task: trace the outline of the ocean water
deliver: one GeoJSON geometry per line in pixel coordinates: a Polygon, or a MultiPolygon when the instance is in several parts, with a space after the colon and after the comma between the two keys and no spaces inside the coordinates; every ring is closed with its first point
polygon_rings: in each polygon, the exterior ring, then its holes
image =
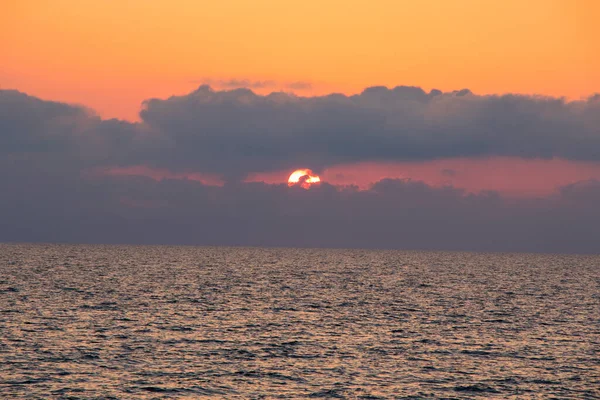
{"type": "Polygon", "coordinates": [[[399,398],[600,398],[600,257],[593,256],[289,249],[43,245],[0,245],[0,398],[28,398],[233,398],[337,398],[360,399],[399,398]]]}

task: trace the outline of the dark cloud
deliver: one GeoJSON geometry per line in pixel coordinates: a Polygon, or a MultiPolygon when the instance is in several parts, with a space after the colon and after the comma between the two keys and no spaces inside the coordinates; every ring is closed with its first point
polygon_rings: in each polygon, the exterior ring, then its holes
{"type": "Polygon", "coordinates": [[[364,192],[354,187],[339,188],[324,184],[309,191],[284,185],[246,184],[235,182],[247,172],[276,170],[302,166],[317,168],[341,162],[407,160],[496,155],[526,157],[562,157],[567,159],[600,161],[600,102],[597,97],[570,103],[562,99],[521,96],[478,96],[466,91],[452,93],[426,92],[417,87],[370,88],[355,97],[336,94],[319,97],[299,97],[282,93],[260,96],[247,89],[216,91],[204,86],[187,95],[146,101],[139,123],[101,119],[84,108],[37,99],[15,91],[0,91],[0,241],[53,241],[270,245],[583,252],[600,252],[600,209],[600,183],[594,180],[563,187],[557,195],[542,199],[507,199],[495,193],[468,194],[452,187],[435,188],[413,181],[383,180],[364,192]],[[222,188],[185,180],[154,181],[148,178],[94,176],[86,173],[96,168],[142,165],[175,171],[212,172],[231,178],[222,188]]]}
{"type": "Polygon", "coordinates": [[[600,181],[585,182],[565,188],[555,196],[543,199],[509,200],[495,193],[468,194],[452,187],[436,188],[408,180],[381,180],[369,190],[360,191],[355,187],[334,187],[326,183],[308,190],[296,187],[258,183],[234,183],[219,187],[186,180],[156,180],[140,177],[82,177],[66,169],[49,172],[25,160],[13,162],[11,171],[1,164],[0,181],[6,190],[0,198],[0,241],[22,241],[165,244],[238,245],[470,250],[572,252],[600,252],[600,211],[596,206],[600,198],[600,181]]]}
{"type": "Polygon", "coordinates": [[[176,160],[158,157],[149,161],[173,168],[205,169],[211,172],[232,171],[265,171],[307,165],[317,169],[340,162],[425,160],[454,157],[511,156],[533,158],[560,157],[575,160],[600,160],[600,102],[591,97],[588,101],[567,102],[563,99],[512,95],[494,96],[477,96],[466,90],[443,94],[436,92],[427,93],[416,87],[373,87],[356,96],[333,95],[318,97],[301,97],[280,93],[262,96],[245,89],[229,91],[214,91],[205,85],[190,94],[164,100],[154,99],[147,101],[140,115],[145,123],[164,133],[172,141],[174,154],[180,155],[176,160]]]}
{"type": "Polygon", "coordinates": [[[144,122],[137,124],[114,120],[101,120],[82,108],[41,100],[13,91],[0,91],[0,142],[4,153],[43,151],[77,152],[106,165],[144,165],[176,171],[191,171],[220,174],[238,179],[250,172],[262,172],[307,166],[317,169],[345,162],[426,160],[456,157],[509,156],[532,158],[559,157],[574,160],[600,161],[600,102],[595,96],[584,101],[568,102],[559,98],[508,95],[498,96],[476,96],[466,89],[449,93],[427,92],[417,87],[372,87],[355,96],[336,94],[317,97],[301,97],[284,93],[257,95],[247,88],[216,92],[206,85],[187,95],[146,101],[140,115],[144,122]]]}
{"type": "Polygon", "coordinates": [[[77,139],[75,137],[78,125],[88,117],[87,111],[82,108],[55,102],[45,101],[26,95],[17,91],[7,90],[0,90],[0,154],[8,154],[28,152],[71,151],[71,147],[77,139]]]}

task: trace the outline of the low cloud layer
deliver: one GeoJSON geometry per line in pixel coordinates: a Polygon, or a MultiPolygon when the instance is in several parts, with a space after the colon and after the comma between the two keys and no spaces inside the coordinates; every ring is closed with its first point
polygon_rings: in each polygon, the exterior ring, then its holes
{"type": "MultiPolygon", "coordinates": [[[[600,162],[600,96],[570,103],[562,99],[521,96],[480,96],[464,91],[444,93],[407,87],[368,89],[356,96],[298,97],[280,92],[261,97],[246,89],[216,92],[204,85],[189,95],[145,101],[139,123],[101,119],[85,108],[41,100],[16,91],[0,90],[0,241],[48,241],[266,245],[584,252],[600,252],[600,210],[600,182],[588,181],[564,186],[557,194],[539,199],[507,199],[496,193],[469,194],[452,187],[433,188],[417,181],[381,180],[368,190],[324,184],[311,190],[239,181],[248,173],[307,167],[318,170],[339,163],[426,160],[460,157],[507,156],[529,158],[559,158],[600,162]],[[229,182],[220,188],[185,179],[154,180],[147,177],[93,175],[90,171],[141,166],[173,172],[170,176],[186,176],[179,173],[217,174],[229,182]]],[[[443,172],[451,178],[453,170],[443,172]]]]}
{"type": "Polygon", "coordinates": [[[38,165],[13,173],[3,166],[0,181],[8,189],[0,199],[0,241],[84,242],[89,243],[178,244],[384,248],[413,249],[519,251],[598,253],[600,232],[600,181],[583,182],[563,188],[558,194],[547,198],[507,200],[496,193],[467,194],[451,187],[434,188],[419,182],[396,180],[381,180],[369,190],[358,190],[354,187],[334,187],[326,184],[307,190],[282,184],[244,183],[209,186],[195,181],[176,179],[157,181],[144,177],[102,177],[86,178],[67,173],[56,175],[38,171],[38,165]]]}

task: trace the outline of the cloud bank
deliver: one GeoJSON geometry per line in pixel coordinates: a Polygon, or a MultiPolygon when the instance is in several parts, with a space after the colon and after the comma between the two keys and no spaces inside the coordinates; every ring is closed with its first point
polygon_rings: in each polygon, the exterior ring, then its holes
{"type": "Polygon", "coordinates": [[[587,252],[600,252],[599,181],[577,182],[544,199],[509,200],[496,193],[469,194],[452,187],[434,188],[418,182],[383,179],[368,190],[324,184],[310,191],[279,185],[240,182],[247,174],[305,167],[317,170],[342,163],[389,161],[417,161],[461,157],[506,156],[528,158],[548,158],[600,162],[600,96],[572,102],[557,98],[509,95],[480,97],[466,90],[446,93],[411,87],[369,88],[354,97],[338,94],[316,97],[300,97],[279,92],[263,96],[246,89],[217,91],[204,85],[188,95],[145,101],[139,123],[102,119],[83,107],[41,100],[16,91],[0,90],[0,241],[53,241],[362,247],[587,252]],[[140,166],[170,171],[175,176],[195,173],[222,176],[228,183],[221,187],[184,179],[155,180],[145,177],[93,175],[89,171],[140,166]]]}
{"type": "Polygon", "coordinates": [[[187,95],[145,101],[140,114],[142,122],[136,124],[115,120],[101,120],[82,108],[45,101],[12,91],[0,91],[0,127],[3,152],[40,152],[83,151],[87,157],[107,165],[144,165],[178,171],[182,170],[240,176],[249,173],[295,168],[302,164],[316,169],[347,162],[428,160],[458,157],[508,156],[531,158],[559,158],[584,161],[600,161],[600,95],[585,100],[569,102],[559,98],[510,95],[494,96],[477,96],[466,90],[446,93],[434,90],[428,93],[417,87],[372,87],[353,97],[336,94],[317,97],[303,97],[282,93],[260,96],[247,89],[215,91],[206,85],[187,95]]]}
{"type": "Polygon", "coordinates": [[[456,157],[507,156],[542,158],[558,157],[574,160],[600,160],[600,99],[595,97],[579,102],[567,102],[563,99],[508,95],[500,96],[476,96],[466,90],[449,93],[434,91],[427,93],[417,87],[398,87],[390,90],[382,87],[370,88],[355,96],[334,95],[307,98],[278,93],[261,97],[246,89],[216,92],[204,85],[189,95],[162,100],[156,99],[148,100],[140,114],[143,122],[166,134],[172,145],[172,150],[179,155],[177,161],[155,158],[164,166],[176,168],[198,168],[213,172],[263,171],[309,165],[317,169],[334,164],[351,162],[425,160],[456,157]]]}
{"type": "Polygon", "coordinates": [[[560,193],[549,198],[508,200],[495,193],[467,194],[451,187],[434,188],[419,182],[383,179],[368,190],[334,187],[325,183],[310,190],[278,184],[240,183],[212,186],[189,180],[168,179],[157,181],[143,177],[103,177],[84,179],[69,175],[53,177],[30,170],[21,173],[20,179],[7,178],[4,172],[0,178],[10,189],[0,199],[0,241],[21,241],[105,243],[337,247],[456,250],[567,252],[599,253],[600,215],[597,205],[600,200],[600,181],[583,182],[563,188],[560,193]]]}

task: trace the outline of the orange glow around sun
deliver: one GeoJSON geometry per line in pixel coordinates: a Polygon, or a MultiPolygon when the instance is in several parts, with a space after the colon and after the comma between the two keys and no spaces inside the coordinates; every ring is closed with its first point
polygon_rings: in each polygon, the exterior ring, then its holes
{"type": "Polygon", "coordinates": [[[289,176],[288,181],[288,186],[295,186],[297,185],[305,189],[311,188],[311,185],[321,183],[320,177],[316,175],[309,169],[300,169],[295,171],[289,176]]]}

